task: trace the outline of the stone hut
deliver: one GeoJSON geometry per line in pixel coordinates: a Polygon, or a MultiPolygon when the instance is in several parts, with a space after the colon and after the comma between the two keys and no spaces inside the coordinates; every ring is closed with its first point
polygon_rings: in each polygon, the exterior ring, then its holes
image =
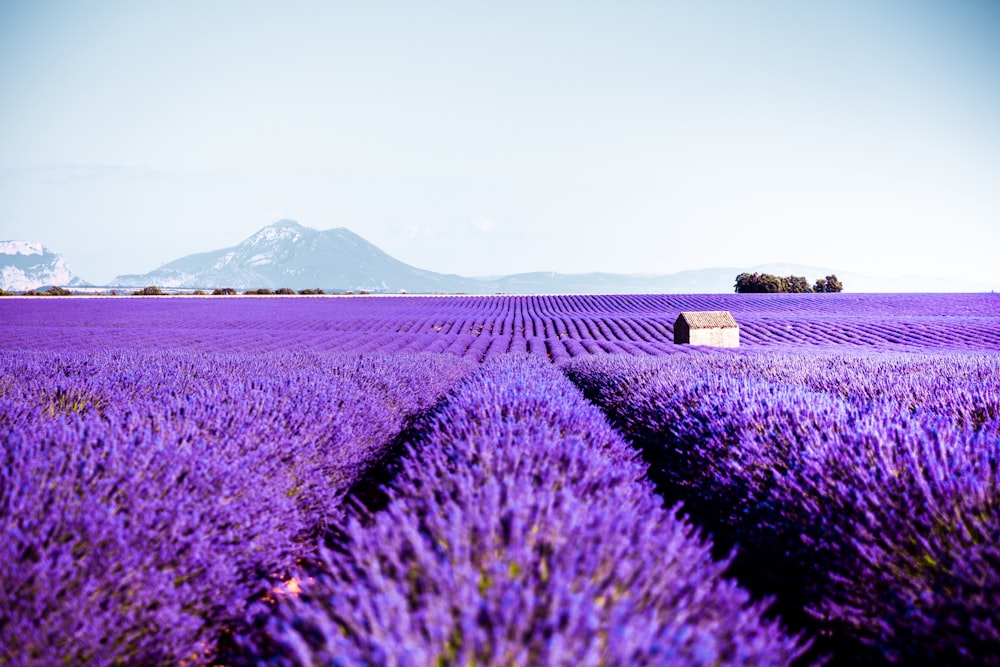
{"type": "Polygon", "coordinates": [[[699,312],[681,312],[674,323],[674,343],[721,347],[739,347],[739,326],[730,312],[726,311],[701,311],[699,312]]]}

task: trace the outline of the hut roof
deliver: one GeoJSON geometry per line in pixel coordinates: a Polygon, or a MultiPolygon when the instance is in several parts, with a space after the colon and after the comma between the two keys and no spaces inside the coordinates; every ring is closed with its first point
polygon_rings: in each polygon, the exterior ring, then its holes
{"type": "Polygon", "coordinates": [[[729,311],[697,311],[693,312],[681,312],[678,317],[679,320],[683,319],[690,329],[721,328],[738,328],[737,322],[729,311]]]}

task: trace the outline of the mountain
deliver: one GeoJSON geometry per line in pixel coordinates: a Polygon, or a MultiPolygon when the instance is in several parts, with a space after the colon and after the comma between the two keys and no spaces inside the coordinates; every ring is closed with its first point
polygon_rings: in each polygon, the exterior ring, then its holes
{"type": "Polygon", "coordinates": [[[578,274],[539,272],[484,278],[471,278],[422,270],[399,261],[344,227],[319,232],[290,220],[282,220],[264,228],[237,246],[192,255],[170,262],[149,273],[117,276],[112,286],[133,288],[151,285],[177,289],[231,287],[239,290],[288,287],[293,289],[320,288],[329,291],[365,291],[380,293],[556,294],[619,293],[733,293],[736,276],[743,271],[804,276],[811,285],[817,278],[836,273],[848,292],[983,292],[992,289],[987,285],[922,277],[881,278],[824,268],[790,264],[768,264],[751,267],[719,267],[658,275],[594,273],[578,274]]]}
{"type": "Polygon", "coordinates": [[[188,256],[171,262],[147,274],[117,276],[112,283],[117,286],[130,287],[156,285],[162,288],[199,288],[232,287],[236,289],[275,288],[288,287],[294,289],[316,288],[376,292],[444,292],[465,291],[476,282],[466,278],[420,270],[395,259],[344,227],[322,231],[305,227],[292,220],[282,220],[260,230],[237,246],[188,256]]]}
{"type": "Polygon", "coordinates": [[[715,293],[732,292],[736,274],[732,269],[706,269],[660,275],[595,273],[571,274],[540,272],[517,274],[483,281],[490,286],[489,292],[524,294],[613,294],[684,293],[715,293]]]}
{"type": "Polygon", "coordinates": [[[533,294],[552,293],[567,293],[576,294],[599,293],[633,294],[644,293],[695,294],[704,293],[733,293],[736,275],[745,272],[769,273],[780,276],[796,275],[805,277],[811,286],[819,278],[835,273],[848,292],[861,293],[932,292],[989,292],[993,287],[984,283],[920,276],[879,277],[827,268],[792,264],[765,264],[751,267],[717,267],[657,275],[592,273],[582,274],[530,273],[491,279],[489,292],[533,294]]]}
{"type": "Polygon", "coordinates": [[[0,241],[0,289],[13,292],[31,290],[46,286],[74,287],[88,284],[73,274],[60,254],[50,251],[40,243],[27,241],[0,241]]]}
{"type": "Polygon", "coordinates": [[[132,288],[154,285],[169,289],[232,287],[239,290],[288,287],[296,290],[317,287],[330,291],[367,291],[375,293],[460,293],[479,294],[502,293],[581,293],[730,292],[737,270],[723,269],[660,276],[603,273],[571,274],[540,272],[488,278],[473,278],[422,270],[401,262],[346,228],[317,231],[290,220],[282,220],[264,228],[237,246],[183,257],[146,274],[120,275],[114,279],[113,286],[132,288]]]}

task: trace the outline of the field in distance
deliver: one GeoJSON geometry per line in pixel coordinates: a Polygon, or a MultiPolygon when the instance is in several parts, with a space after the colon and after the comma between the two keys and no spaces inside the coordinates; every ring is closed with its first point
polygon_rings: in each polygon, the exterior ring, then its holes
{"type": "Polygon", "coordinates": [[[725,310],[732,312],[740,326],[742,347],[781,346],[831,347],[861,346],[873,349],[1000,350],[1000,294],[820,294],[516,296],[362,297],[317,299],[262,297],[183,299],[14,299],[0,301],[0,330],[11,349],[108,348],[136,346],[196,350],[268,350],[445,352],[479,361],[505,352],[526,351],[555,361],[592,354],[667,354],[686,350],[673,344],[673,323],[680,311],[725,310]]]}

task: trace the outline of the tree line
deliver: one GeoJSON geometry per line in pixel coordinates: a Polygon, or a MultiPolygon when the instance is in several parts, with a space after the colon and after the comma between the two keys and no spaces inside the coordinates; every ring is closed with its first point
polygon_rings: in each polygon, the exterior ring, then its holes
{"type": "MultiPolygon", "coordinates": [[[[242,294],[249,295],[324,295],[328,293],[321,289],[302,289],[297,292],[289,288],[279,288],[272,290],[267,288],[245,290],[242,294]]],[[[63,287],[54,286],[46,289],[27,290],[20,293],[21,296],[73,296],[74,292],[63,287]]],[[[133,296],[167,296],[171,294],[155,285],[152,285],[127,293],[133,296]]],[[[234,287],[215,288],[211,293],[200,289],[193,290],[190,294],[195,295],[234,295],[241,294],[234,287]]],[[[18,293],[0,289],[0,296],[17,296],[18,293]]],[[[119,290],[111,289],[105,293],[109,296],[119,296],[119,290]]],[[[363,290],[359,294],[369,294],[370,292],[363,290]]],[[[348,291],[344,294],[352,295],[353,291],[348,291]]]]}
{"type": "Polygon", "coordinates": [[[781,277],[765,273],[751,273],[743,272],[736,277],[735,288],[735,293],[829,293],[840,292],[844,289],[842,284],[835,274],[820,278],[811,286],[806,278],[801,276],[791,276],[781,277]]]}

